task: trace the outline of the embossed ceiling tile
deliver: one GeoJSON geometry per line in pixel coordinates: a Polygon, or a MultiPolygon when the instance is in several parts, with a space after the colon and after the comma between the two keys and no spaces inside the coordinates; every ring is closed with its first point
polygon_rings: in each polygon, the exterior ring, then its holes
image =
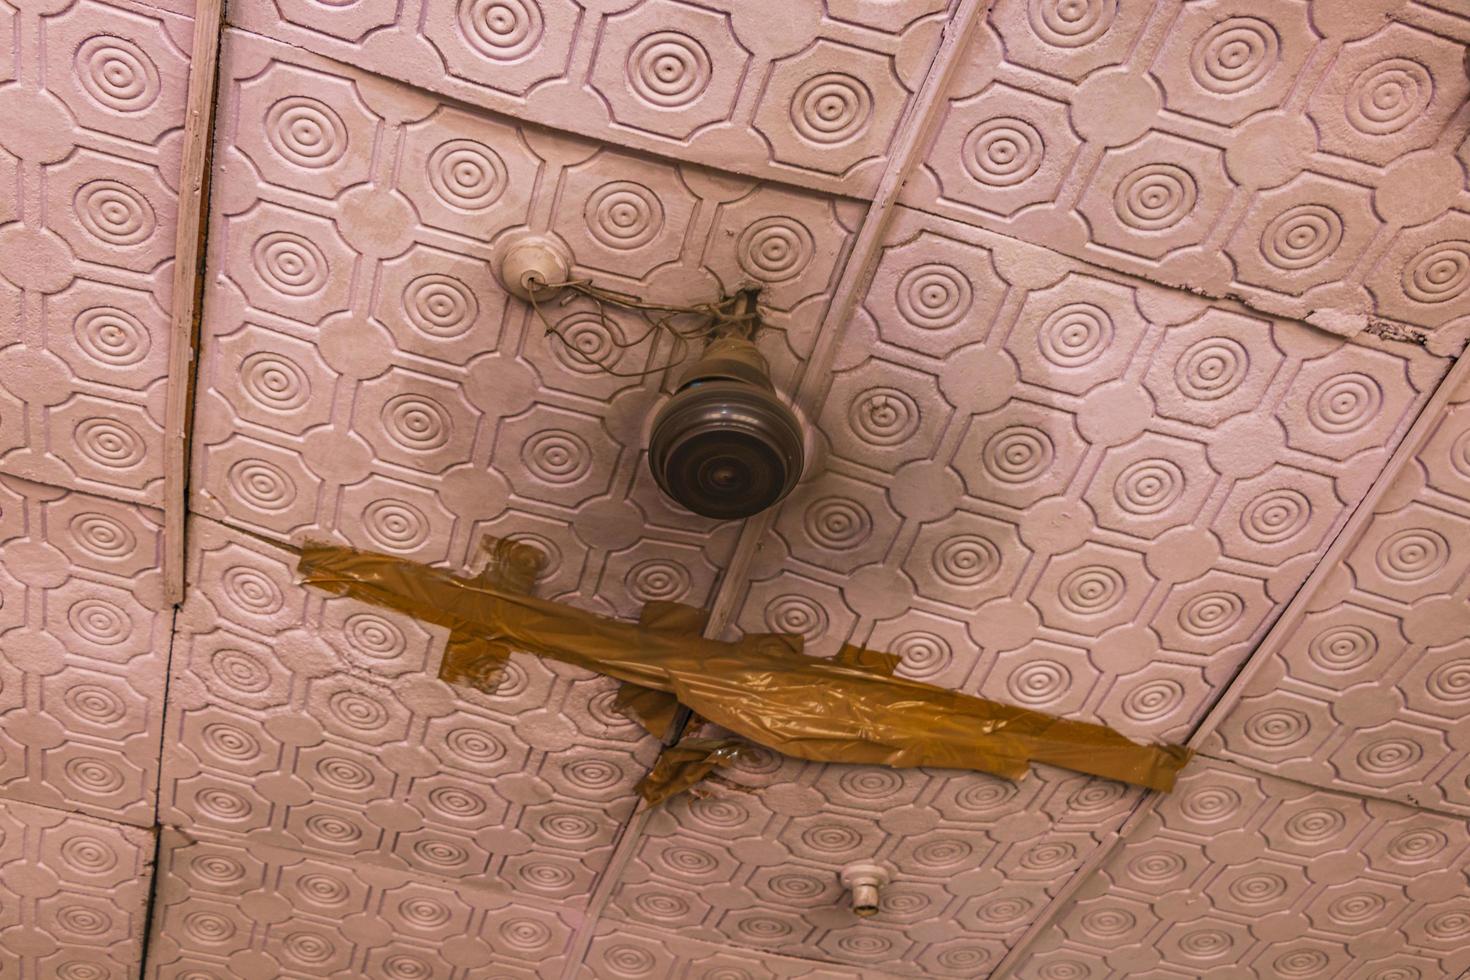
{"type": "Polygon", "coordinates": [[[1208,752],[1302,781],[1464,814],[1470,812],[1470,744],[1463,719],[1470,694],[1470,650],[1463,639],[1470,631],[1470,570],[1461,546],[1470,524],[1470,386],[1462,382],[1414,458],[1400,472],[1343,559],[1352,577],[1337,593],[1325,584],[1309,610],[1267,653],[1239,702],[1204,744],[1208,752]]]}
{"type": "Polygon", "coordinates": [[[17,975],[122,980],[138,976],[142,965],[145,925],[152,874],[153,832],[5,799],[0,802],[0,896],[0,957],[17,975]]]}
{"type": "Polygon", "coordinates": [[[1470,964],[1463,937],[1470,933],[1470,885],[1463,868],[1470,841],[1462,821],[1313,788],[1200,758],[1150,816],[1136,824],[1126,840],[1062,910],[1055,924],[1059,940],[1023,961],[1015,975],[1033,980],[1058,977],[1208,977],[1233,975],[1268,978],[1299,976],[1456,976],[1470,964]]]}
{"type": "Polygon", "coordinates": [[[10,477],[0,479],[0,680],[0,796],[147,827],[154,821],[161,721],[172,616],[163,610],[158,512],[10,477]]]}
{"type": "MultiPolygon", "coordinates": [[[[756,572],[735,620],[746,631],[788,630],[805,635],[810,653],[829,656],[845,641],[892,649],[905,657],[901,672],[1008,702],[1105,722],[1141,737],[1183,737],[1306,577],[1445,371],[1446,362],[1410,345],[1347,342],[1301,323],[1261,317],[1231,302],[1163,298],[1148,284],[954,222],[905,208],[895,220],[864,305],[882,325],[875,334],[857,329],[840,342],[831,386],[817,414],[819,454],[772,524],[785,564],[756,572]]],[[[1447,558],[1440,575],[1453,579],[1461,564],[1447,558]]]]}
{"type": "Polygon", "coordinates": [[[902,194],[905,203],[1030,240],[1106,266],[1211,295],[1235,297],[1260,310],[1301,319],[1313,314],[1340,332],[1360,331],[1374,315],[1433,329],[1462,317],[1470,278],[1470,195],[1456,150],[1467,132],[1463,115],[1453,115],[1470,90],[1461,62],[1467,22],[1403,9],[1393,15],[1413,23],[1387,23],[1378,10],[1299,0],[1118,3],[1111,1],[999,0],[973,41],[971,59],[954,80],[925,160],[902,194]]]}
{"type": "MultiPolygon", "coordinates": [[[[971,977],[995,964],[1053,892],[1128,815],[1140,794],[1124,786],[1040,766],[1017,783],[981,774],[802,763],[759,752],[726,771],[735,788],[718,789],[703,798],[676,797],[650,819],[635,857],[613,897],[609,915],[633,927],[676,931],[680,937],[909,975],[971,977]],[[894,880],[883,889],[881,915],[866,921],[853,916],[837,875],[846,864],[873,860],[890,868],[894,880]]],[[[647,956],[628,952],[627,961],[651,971],[659,955],[679,955],[665,943],[649,949],[635,943],[647,956]]]]}
{"type": "Polygon", "coordinates": [[[733,0],[696,4],[679,0],[632,0],[575,5],[569,0],[460,0],[403,8],[377,0],[330,8],[311,0],[230,3],[229,23],[472,104],[639,150],[847,195],[872,195],[903,114],[937,47],[941,22],[951,0],[929,0],[897,6],[876,0],[793,1],[775,19],[757,6],[733,0]]]}
{"type": "Polygon", "coordinates": [[[159,858],[160,885],[149,953],[149,967],[166,977],[204,976],[249,978],[355,976],[459,978],[488,975],[511,978],[560,977],[575,924],[568,913],[502,889],[470,886],[429,875],[345,862],[210,834],[193,837],[166,829],[159,858]]]}
{"type": "Polygon", "coordinates": [[[634,808],[633,786],[651,761],[657,744],[610,707],[615,684],[578,670],[518,655],[494,696],[448,686],[435,679],[446,632],[351,600],[309,592],[297,582],[289,553],[204,520],[191,524],[190,593],[180,616],[165,739],[164,819],[170,826],[223,833],[245,840],[498,888],[580,905],[608,859],[618,825],[634,808]]]}
{"type": "Polygon", "coordinates": [[[0,205],[0,246],[8,257],[0,287],[0,472],[133,502],[157,504],[162,491],[162,428],[159,417],[168,341],[168,311],[180,146],[178,131],[187,79],[190,28],[187,19],[123,0],[85,1],[63,7],[47,7],[12,38],[0,75],[15,79],[6,98],[14,123],[0,139],[0,178],[12,191],[0,205]]]}
{"type": "Polygon", "coordinates": [[[763,339],[783,384],[799,370],[851,237],[831,229],[854,225],[861,208],[656,161],[434,102],[413,90],[263,39],[231,31],[224,50],[219,153],[239,161],[238,178],[215,211],[196,435],[194,507],[201,513],[281,538],[326,537],[435,564],[464,566],[486,533],[533,538],[552,554],[543,594],[574,597],[601,610],[631,616],[649,598],[705,602],[730,542],[710,538],[714,523],[673,511],[644,472],[645,429],[666,384],[659,367],[689,354],[641,319],[579,298],[540,311],[563,340],[548,337],[537,314],[507,296],[494,276],[498,242],[524,228],[556,234],[572,248],[575,274],[632,295],[681,304],[715,298],[753,280],[770,285],[762,300],[771,326],[763,339]]]}

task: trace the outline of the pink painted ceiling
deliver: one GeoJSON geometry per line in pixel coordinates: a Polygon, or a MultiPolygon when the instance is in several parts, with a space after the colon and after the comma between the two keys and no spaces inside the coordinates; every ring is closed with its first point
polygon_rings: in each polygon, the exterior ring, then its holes
{"type": "Polygon", "coordinates": [[[163,583],[167,369],[193,0],[0,0],[0,595],[0,978],[743,980],[926,977],[1440,980],[1470,967],[1470,370],[1458,356],[1470,334],[1470,12],[1459,0],[698,0],[232,0],[225,8],[189,472],[185,599],[172,606],[163,583]],[[660,598],[711,608],[713,633],[796,631],[818,657],[850,642],[900,654],[903,676],[1199,749],[1171,796],[1040,766],[1017,784],[973,772],[820,765],[756,751],[703,790],[649,811],[633,792],[661,745],[614,710],[612,681],[519,654],[493,696],[441,684],[444,630],[300,586],[287,544],[320,538],[468,571],[486,534],[532,540],[550,555],[539,593],[621,618],[660,598]],[[495,278],[506,240],[527,229],[556,237],[599,285],[660,302],[695,303],[756,283],[767,325],[758,340],[809,432],[806,478],[784,503],[740,526],[697,518],[661,497],[643,459],[649,421],[669,390],[670,340],[579,300],[549,310],[559,330],[619,379],[569,354],[495,278]],[[858,860],[891,870],[876,917],[851,914],[837,873],[858,860]]]}

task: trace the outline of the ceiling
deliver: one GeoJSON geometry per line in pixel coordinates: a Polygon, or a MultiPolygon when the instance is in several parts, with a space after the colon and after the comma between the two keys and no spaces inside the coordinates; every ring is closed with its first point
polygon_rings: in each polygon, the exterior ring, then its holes
{"type": "Polygon", "coordinates": [[[1470,12],[1457,0],[995,0],[240,0],[225,4],[191,427],[167,398],[190,381],[172,256],[184,207],[194,0],[0,0],[0,85],[12,122],[0,134],[0,952],[0,978],[701,978],[1453,978],[1470,970],[1470,361],[1456,359],[1470,334],[1470,12]],[[1199,750],[1169,796],[1042,766],[1016,783],[973,772],[826,765],[755,751],[694,794],[648,810],[633,791],[662,745],[615,711],[613,681],[519,653],[493,696],[437,681],[445,630],[300,586],[289,544],[321,539],[473,571],[485,535],[531,540],[550,556],[537,593],[628,620],[654,599],[711,609],[710,636],[798,632],[818,657],[851,643],[900,654],[902,676],[1199,750]],[[495,277],[506,241],[527,230],[556,237],[596,284],[659,303],[694,304],[757,283],[765,326],[757,340],[809,432],[806,478],[783,504],[738,526],[692,516],[659,494],[644,459],[649,421],[669,389],[670,338],[580,299],[547,310],[575,357],[495,277]],[[838,871],[875,860],[894,874],[871,920],[850,913],[838,871]],[[184,599],[173,604],[167,574],[175,518],[187,518],[184,599]],[[187,498],[169,481],[167,458],[188,436],[187,498]]]}

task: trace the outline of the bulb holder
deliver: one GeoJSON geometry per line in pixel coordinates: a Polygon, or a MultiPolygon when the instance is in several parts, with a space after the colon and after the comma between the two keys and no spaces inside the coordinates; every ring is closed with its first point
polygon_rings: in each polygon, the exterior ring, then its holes
{"type": "Polygon", "coordinates": [[[556,290],[547,287],[551,284],[567,282],[570,274],[571,256],[567,249],[555,240],[543,235],[527,234],[518,237],[507,244],[499,262],[499,278],[503,287],[512,295],[529,302],[533,294],[538,302],[556,295],[556,290]]]}

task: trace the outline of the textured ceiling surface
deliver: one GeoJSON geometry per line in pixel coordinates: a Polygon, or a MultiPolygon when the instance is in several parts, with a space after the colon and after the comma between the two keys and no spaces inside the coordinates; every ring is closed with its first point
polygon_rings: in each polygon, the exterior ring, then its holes
{"type": "Polygon", "coordinates": [[[1470,330],[1470,12],[1460,0],[698,0],[230,0],[223,27],[189,471],[185,600],[166,599],[165,446],[185,434],[167,410],[174,266],[193,0],[0,0],[0,415],[0,978],[741,980],[936,977],[1450,980],[1470,965],[1470,362],[1456,358],[1470,330]],[[975,772],[818,765],[757,750],[690,795],[648,810],[634,792],[661,744],[615,711],[612,681],[519,654],[493,695],[438,682],[445,630],[299,585],[290,544],[320,538],[473,572],[485,534],[533,541],[550,556],[538,593],[629,620],[654,599],[712,608],[712,632],[798,632],[816,657],[850,642],[899,654],[902,676],[1200,749],[1171,796],[1041,766],[1016,784],[975,772]],[[739,526],[695,517],[662,498],[646,470],[647,427],[687,349],[638,319],[575,300],[542,308],[564,345],[496,279],[506,242],[528,230],[565,243],[576,274],[636,297],[686,305],[759,284],[763,350],[808,430],[806,478],[780,506],[739,526]],[[837,873],[860,860],[891,871],[877,917],[854,917],[837,873]]]}

